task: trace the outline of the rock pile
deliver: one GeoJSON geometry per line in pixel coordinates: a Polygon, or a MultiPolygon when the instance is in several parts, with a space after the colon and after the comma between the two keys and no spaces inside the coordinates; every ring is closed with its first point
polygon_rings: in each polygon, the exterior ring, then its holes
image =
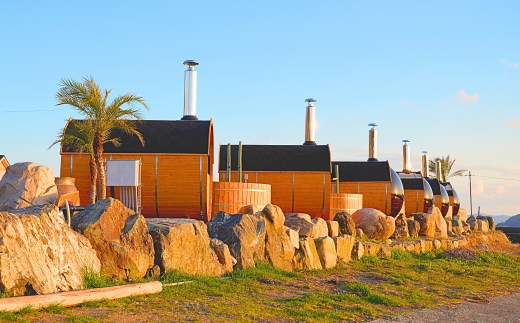
{"type": "Polygon", "coordinates": [[[386,240],[391,237],[395,230],[395,220],[393,217],[387,216],[379,210],[369,208],[365,208],[357,211],[352,215],[356,228],[361,228],[364,234],[366,234],[369,238],[379,240],[386,240]]]}

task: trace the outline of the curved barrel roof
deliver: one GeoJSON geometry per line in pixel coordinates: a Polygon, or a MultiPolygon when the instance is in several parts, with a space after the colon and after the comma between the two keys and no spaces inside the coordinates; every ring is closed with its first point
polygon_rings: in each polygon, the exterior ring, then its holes
{"type": "Polygon", "coordinates": [[[332,178],[335,178],[335,166],[339,165],[339,182],[391,182],[390,166],[388,161],[369,162],[363,161],[346,161],[344,162],[332,161],[332,178]]]}

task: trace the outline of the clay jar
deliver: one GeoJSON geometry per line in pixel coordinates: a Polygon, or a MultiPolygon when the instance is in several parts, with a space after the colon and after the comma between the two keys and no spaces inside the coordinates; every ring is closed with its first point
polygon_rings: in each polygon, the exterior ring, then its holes
{"type": "MultiPolygon", "coordinates": [[[[58,193],[58,198],[63,195],[65,194],[72,193],[78,191],[78,190],[75,185],[75,178],[69,177],[56,177],[55,179],[55,183],[57,187],[58,193]]],[[[76,205],[81,205],[80,203],[79,196],[75,204],[76,205]]]]}

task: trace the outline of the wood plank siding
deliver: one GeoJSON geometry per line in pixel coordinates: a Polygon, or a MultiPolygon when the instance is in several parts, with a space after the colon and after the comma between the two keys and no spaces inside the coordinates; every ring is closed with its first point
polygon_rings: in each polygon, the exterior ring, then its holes
{"type": "Polygon", "coordinates": [[[405,216],[409,216],[413,213],[423,212],[424,210],[424,190],[406,190],[405,188],[404,192],[405,210],[405,216]]]}
{"type": "MultiPolygon", "coordinates": [[[[271,203],[280,207],[284,213],[304,213],[308,214],[312,217],[322,217],[329,220],[330,196],[331,191],[330,184],[330,172],[300,172],[278,171],[244,171],[243,175],[248,175],[248,182],[252,183],[271,184],[271,203]]],[[[231,171],[231,182],[238,182],[238,171],[231,171]]],[[[222,182],[226,181],[226,171],[219,171],[219,181],[222,182]]]]}

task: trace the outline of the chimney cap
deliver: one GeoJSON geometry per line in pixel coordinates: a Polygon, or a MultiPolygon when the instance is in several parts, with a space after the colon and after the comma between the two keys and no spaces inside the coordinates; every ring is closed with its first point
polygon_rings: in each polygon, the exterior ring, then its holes
{"type": "Polygon", "coordinates": [[[372,123],[368,124],[368,126],[374,127],[379,126],[375,123],[372,123]]]}
{"type": "Polygon", "coordinates": [[[407,142],[411,142],[408,140],[403,140],[401,141],[406,143],[407,142]]]}
{"type": "Polygon", "coordinates": [[[195,66],[200,64],[195,60],[187,60],[183,63],[184,65],[195,66]]]}
{"type": "Polygon", "coordinates": [[[309,98],[304,101],[306,102],[310,102],[308,103],[312,102],[316,102],[317,100],[313,98],[309,98]]]}
{"type": "Polygon", "coordinates": [[[422,151],[423,154],[427,154],[427,151],[422,151]]]}
{"type": "Polygon", "coordinates": [[[436,159],[435,157],[435,162],[440,162],[441,160],[441,159],[437,157],[436,159]]]}

